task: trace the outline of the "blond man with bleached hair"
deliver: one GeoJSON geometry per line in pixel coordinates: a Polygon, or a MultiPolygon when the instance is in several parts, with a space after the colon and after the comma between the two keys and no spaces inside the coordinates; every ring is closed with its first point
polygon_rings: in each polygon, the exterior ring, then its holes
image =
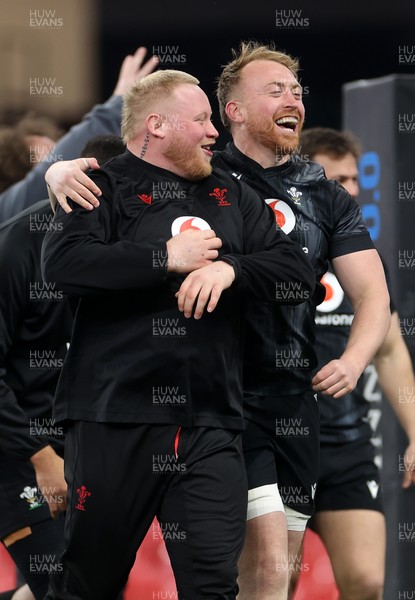
{"type": "Polygon", "coordinates": [[[126,95],[123,102],[121,131],[124,142],[128,143],[136,136],[138,129],[144,122],[149,106],[153,111],[158,107],[163,107],[166,111],[166,107],[174,90],[181,84],[187,84],[198,85],[200,81],[186,72],[175,70],[164,70],[158,71],[134,84],[126,95]]]}

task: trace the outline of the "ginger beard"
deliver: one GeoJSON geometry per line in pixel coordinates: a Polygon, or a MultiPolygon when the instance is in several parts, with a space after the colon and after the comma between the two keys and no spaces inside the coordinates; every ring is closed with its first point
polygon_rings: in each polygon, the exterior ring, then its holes
{"type": "Polygon", "coordinates": [[[271,118],[260,114],[253,109],[251,109],[245,122],[246,129],[249,133],[251,138],[257,141],[259,145],[265,146],[275,152],[277,157],[281,157],[293,154],[299,145],[299,139],[303,124],[299,113],[289,113],[299,119],[299,120],[294,132],[276,124],[276,120],[281,116],[275,115],[271,118]]]}
{"type": "Polygon", "coordinates": [[[171,141],[163,154],[166,158],[170,159],[179,170],[184,173],[185,178],[192,181],[197,181],[207,177],[212,173],[212,168],[209,157],[206,155],[200,146],[190,143],[185,135],[176,131],[172,133],[171,141]]]}

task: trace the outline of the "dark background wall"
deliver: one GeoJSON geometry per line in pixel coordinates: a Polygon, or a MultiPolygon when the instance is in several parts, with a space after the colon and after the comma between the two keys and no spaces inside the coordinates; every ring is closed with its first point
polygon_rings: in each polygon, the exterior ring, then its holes
{"type": "MultiPolygon", "coordinates": [[[[273,41],[282,49],[299,58],[302,68],[300,77],[305,90],[306,126],[322,125],[341,128],[341,85],[346,82],[382,76],[391,73],[415,73],[415,0],[401,0],[385,2],[368,0],[347,0],[337,2],[326,0],[310,3],[287,0],[280,1],[258,0],[246,2],[210,0],[191,2],[183,0],[167,1],[156,0],[143,3],[132,0],[100,0],[100,43],[102,95],[110,95],[114,82],[114,76],[124,55],[140,45],[146,46],[150,53],[158,53],[157,48],[163,47],[164,67],[179,68],[196,75],[212,100],[215,126],[219,126],[219,118],[213,93],[220,66],[231,58],[231,48],[238,46],[241,39],[255,39],[265,42],[273,41]],[[414,63],[399,63],[400,49],[405,46],[413,47],[414,63]],[[277,25],[277,10],[280,21],[277,25]]],[[[218,148],[227,140],[224,134],[218,148]]]]}

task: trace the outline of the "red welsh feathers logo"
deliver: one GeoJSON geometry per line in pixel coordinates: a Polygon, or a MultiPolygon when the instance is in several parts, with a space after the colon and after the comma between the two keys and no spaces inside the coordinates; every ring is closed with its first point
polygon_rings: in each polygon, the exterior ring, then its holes
{"type": "Polygon", "coordinates": [[[88,497],[91,496],[91,492],[87,490],[86,486],[82,485],[81,487],[77,489],[78,497],[78,502],[75,508],[82,511],[86,511],[86,509],[84,505],[88,497]]]}
{"type": "Polygon", "coordinates": [[[214,188],[213,192],[208,195],[211,196],[218,200],[218,206],[229,206],[232,204],[226,200],[226,195],[228,191],[227,189],[214,188]]]}

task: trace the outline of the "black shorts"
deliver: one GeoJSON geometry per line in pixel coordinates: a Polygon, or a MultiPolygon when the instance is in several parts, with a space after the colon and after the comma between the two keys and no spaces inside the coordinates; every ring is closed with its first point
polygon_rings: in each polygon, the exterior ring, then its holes
{"type": "Polygon", "coordinates": [[[320,450],[320,472],[315,501],[316,505],[316,511],[325,511],[359,509],[373,510],[383,512],[382,505],[382,497],[379,472],[374,460],[374,447],[368,439],[359,440],[338,444],[322,444],[320,450]]]}
{"type": "Polygon", "coordinates": [[[62,558],[63,572],[51,576],[51,588],[45,598],[80,600],[113,600],[125,584],[135,560],[136,552],[156,515],[159,525],[151,530],[152,536],[164,540],[171,561],[180,600],[235,600],[237,593],[237,563],[243,546],[247,505],[247,485],[239,432],[202,427],[181,429],[170,425],[107,424],[79,422],[71,425],[67,432],[65,451],[65,474],[68,484],[67,516],[65,526],[65,551],[62,558]]]}
{"type": "Polygon", "coordinates": [[[314,511],[314,497],[318,473],[319,453],[319,409],[315,394],[311,390],[302,394],[280,397],[250,397],[245,409],[246,430],[242,433],[243,448],[248,478],[248,485],[250,490],[266,485],[277,483],[283,504],[300,513],[311,516],[314,511]]]}
{"type": "Polygon", "coordinates": [[[56,520],[50,518],[39,523],[31,524],[31,534],[15,542],[6,548],[7,551],[14,561],[25,581],[29,586],[31,591],[37,600],[43,600],[48,590],[49,584],[49,575],[57,571],[61,568],[59,561],[60,556],[63,550],[64,532],[64,516],[61,512],[59,516],[56,520]]]}
{"type": "Polygon", "coordinates": [[[34,469],[30,461],[17,461],[4,454],[0,454],[0,539],[4,539],[8,535],[23,528],[51,518],[48,506],[45,500],[38,490],[34,469]]]}

